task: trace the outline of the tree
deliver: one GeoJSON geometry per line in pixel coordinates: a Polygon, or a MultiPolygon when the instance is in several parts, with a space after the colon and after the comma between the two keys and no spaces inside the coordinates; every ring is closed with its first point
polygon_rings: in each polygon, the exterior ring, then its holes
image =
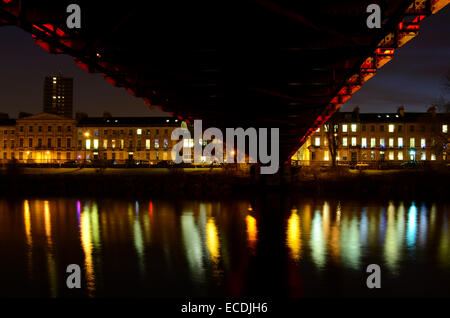
{"type": "Polygon", "coordinates": [[[336,116],[332,116],[323,127],[327,138],[328,144],[328,148],[329,150],[332,163],[332,167],[336,167],[336,165],[337,151],[339,147],[338,128],[338,122],[336,118],[336,116]]]}

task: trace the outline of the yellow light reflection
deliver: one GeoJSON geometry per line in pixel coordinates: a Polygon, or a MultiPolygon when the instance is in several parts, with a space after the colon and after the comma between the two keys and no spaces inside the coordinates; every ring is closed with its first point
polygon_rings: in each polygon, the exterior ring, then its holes
{"type": "Polygon", "coordinates": [[[248,244],[253,253],[256,251],[256,247],[258,238],[258,234],[257,223],[256,219],[250,215],[246,216],[247,236],[248,244]]]}
{"type": "Polygon", "coordinates": [[[287,242],[290,252],[292,259],[297,262],[301,256],[301,238],[300,219],[297,213],[297,209],[292,209],[291,214],[288,220],[287,233],[287,242]]]}
{"type": "Polygon", "coordinates": [[[89,218],[89,212],[86,210],[82,212],[80,223],[81,221],[81,242],[82,246],[85,256],[85,267],[87,283],[87,287],[89,296],[92,297],[95,290],[95,278],[94,267],[92,257],[93,248],[92,247],[92,243],[91,226],[89,218]]]}
{"type": "Polygon", "coordinates": [[[56,266],[54,253],[53,248],[53,244],[51,232],[51,214],[50,212],[49,201],[45,200],[44,203],[44,219],[45,233],[47,241],[47,247],[46,251],[47,257],[47,262],[49,274],[50,282],[50,289],[52,297],[57,297],[57,281],[56,266]]]}
{"type": "Polygon", "coordinates": [[[206,234],[207,246],[213,263],[218,264],[218,263],[220,259],[220,245],[217,228],[215,224],[214,219],[213,217],[209,217],[206,226],[206,234]]]}
{"type": "Polygon", "coordinates": [[[24,202],[24,214],[25,232],[26,236],[27,244],[30,248],[32,247],[32,243],[31,226],[31,220],[30,211],[29,202],[30,201],[26,200],[24,202]]]}

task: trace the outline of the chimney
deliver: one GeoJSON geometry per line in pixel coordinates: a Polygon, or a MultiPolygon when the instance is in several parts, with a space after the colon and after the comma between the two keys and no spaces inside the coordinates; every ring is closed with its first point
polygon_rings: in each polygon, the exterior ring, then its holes
{"type": "Polygon", "coordinates": [[[404,117],[405,113],[404,108],[404,106],[400,106],[397,111],[398,114],[402,117],[404,117]]]}
{"type": "Polygon", "coordinates": [[[436,107],[434,106],[432,106],[428,108],[427,112],[430,113],[434,118],[436,115],[436,107]]]}

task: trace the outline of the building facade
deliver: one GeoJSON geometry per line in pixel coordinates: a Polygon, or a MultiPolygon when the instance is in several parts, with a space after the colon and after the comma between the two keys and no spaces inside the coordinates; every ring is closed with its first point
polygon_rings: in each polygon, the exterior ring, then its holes
{"type": "Polygon", "coordinates": [[[73,114],[73,79],[71,78],[63,77],[61,73],[57,75],[51,76],[46,76],[44,80],[43,101],[43,113],[51,113],[70,118],[72,118],[73,114]]]}
{"type": "Polygon", "coordinates": [[[414,161],[432,163],[450,163],[448,156],[449,150],[450,135],[448,131],[450,122],[449,114],[437,113],[432,107],[427,113],[406,113],[401,107],[397,113],[361,113],[357,112],[336,113],[327,124],[319,128],[297,152],[292,158],[295,163],[303,165],[331,165],[333,160],[329,145],[330,142],[336,145],[336,165],[352,165],[357,164],[376,167],[380,165],[399,165],[405,162],[414,161]]]}
{"type": "Polygon", "coordinates": [[[114,162],[118,164],[131,160],[138,161],[146,161],[150,164],[171,160],[171,150],[177,141],[171,140],[172,131],[182,125],[180,119],[161,117],[108,117],[84,118],[77,120],[53,114],[44,113],[17,119],[0,119],[0,144],[1,150],[0,163],[6,163],[11,160],[16,160],[20,163],[36,163],[40,164],[53,163],[63,163],[68,161],[101,160],[114,162]]]}

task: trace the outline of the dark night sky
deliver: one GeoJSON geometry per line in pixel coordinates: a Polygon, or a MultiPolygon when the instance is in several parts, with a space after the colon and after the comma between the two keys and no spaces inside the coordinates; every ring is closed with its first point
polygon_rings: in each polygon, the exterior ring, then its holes
{"type": "MultiPolygon", "coordinates": [[[[66,76],[74,77],[74,109],[86,112],[91,116],[100,116],[106,109],[116,116],[160,116],[166,114],[156,109],[151,112],[139,98],[134,97],[121,88],[117,88],[106,82],[100,74],[90,74],[77,67],[70,56],[49,54],[34,43],[29,34],[15,27],[1,27],[0,32],[0,41],[1,45],[0,56],[0,112],[6,112],[15,118],[20,110],[33,113],[42,112],[42,89],[44,76],[54,74],[61,70],[66,76]]],[[[394,112],[399,105],[405,105],[407,111],[425,111],[431,103],[448,94],[443,88],[444,76],[450,68],[450,5],[436,15],[426,19],[422,24],[419,36],[397,51],[393,60],[381,69],[373,79],[366,83],[342,109],[344,111],[351,111],[355,105],[359,105],[362,112],[394,112]]]]}

